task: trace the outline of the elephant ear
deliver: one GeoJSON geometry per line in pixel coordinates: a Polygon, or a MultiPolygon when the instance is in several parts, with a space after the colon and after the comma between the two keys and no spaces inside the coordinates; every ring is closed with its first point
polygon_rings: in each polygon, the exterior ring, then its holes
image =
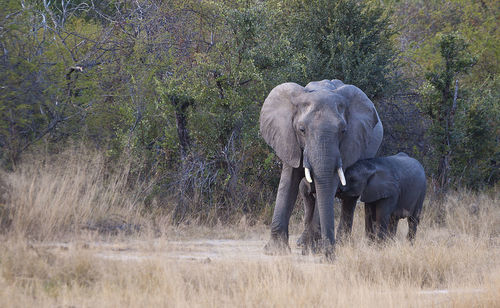
{"type": "Polygon", "coordinates": [[[294,103],[294,99],[299,95],[306,91],[303,87],[295,83],[285,83],[275,87],[270,93],[263,104],[260,115],[260,132],[267,144],[271,146],[282,161],[292,167],[296,168],[300,167],[301,151],[293,126],[293,118],[296,112],[297,107],[294,103]]]}
{"type": "Polygon", "coordinates": [[[399,195],[399,190],[398,181],[392,173],[385,169],[375,168],[375,171],[369,177],[365,188],[362,194],[360,199],[362,202],[369,203],[374,202],[378,200],[390,197],[399,195]]]}
{"type": "Polygon", "coordinates": [[[374,105],[364,92],[352,85],[342,85],[337,81],[337,89],[332,92],[342,95],[347,101],[347,107],[344,115],[347,123],[347,131],[340,144],[340,150],[342,157],[344,168],[348,167],[361,159],[371,158],[375,156],[381,143],[383,134],[383,128],[377,112],[374,105]]]}

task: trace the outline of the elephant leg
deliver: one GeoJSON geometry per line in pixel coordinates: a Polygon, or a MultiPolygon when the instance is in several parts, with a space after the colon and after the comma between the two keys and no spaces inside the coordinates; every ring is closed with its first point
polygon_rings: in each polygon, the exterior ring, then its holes
{"type": "Polygon", "coordinates": [[[317,206],[315,205],[313,213],[313,215],[311,223],[309,226],[309,232],[311,235],[310,250],[314,253],[318,253],[320,252],[321,240],[322,239],[321,232],[320,219],[319,210],[317,206]]]}
{"type": "Polygon", "coordinates": [[[304,175],[304,170],[301,168],[294,168],[284,164],[281,175],[271,226],[271,238],[264,248],[266,254],[281,254],[289,252],[290,250],[288,243],[289,232],[288,231],[289,221],[293,208],[295,204],[299,188],[299,184],[304,175]]]}
{"type": "Polygon", "coordinates": [[[416,233],[418,224],[419,224],[421,211],[424,200],[425,195],[422,195],[420,199],[418,201],[415,209],[411,216],[408,217],[408,223],[409,229],[408,233],[407,238],[410,242],[412,245],[414,242],[416,233]]]}
{"type": "Polygon", "coordinates": [[[389,218],[387,217],[381,217],[377,219],[377,240],[380,242],[382,242],[386,240],[388,233],[388,228],[389,218]]]}
{"type": "Polygon", "coordinates": [[[369,203],[365,203],[365,233],[368,239],[372,241],[376,240],[375,239],[374,221],[375,219],[375,207],[373,204],[369,203]]]}
{"type": "Polygon", "coordinates": [[[376,202],[376,218],[378,230],[377,231],[377,237],[379,242],[383,241],[387,238],[388,234],[388,228],[391,214],[396,203],[396,197],[388,197],[390,198],[383,199],[376,202]]]}
{"type": "Polygon", "coordinates": [[[304,230],[300,237],[298,238],[297,243],[298,246],[302,246],[306,244],[308,237],[308,230],[312,221],[314,210],[315,199],[313,195],[312,190],[311,184],[306,181],[303,178],[299,186],[299,193],[302,198],[304,209],[304,230]]]}
{"type": "Polygon", "coordinates": [[[414,216],[409,216],[407,220],[408,220],[409,231],[408,232],[407,238],[410,242],[412,245],[414,242],[416,233],[418,224],[419,224],[419,218],[414,216]]]}
{"type": "Polygon", "coordinates": [[[399,220],[399,219],[394,216],[391,215],[390,220],[389,218],[388,234],[391,239],[395,238],[396,232],[397,232],[397,228],[399,220]]]}
{"type": "Polygon", "coordinates": [[[299,192],[302,197],[304,205],[304,230],[300,237],[298,238],[297,243],[298,247],[303,247],[303,255],[310,251],[315,251],[318,245],[321,238],[321,234],[319,222],[319,216],[317,208],[315,208],[314,186],[303,179],[300,184],[299,188],[299,192]]]}
{"type": "Polygon", "coordinates": [[[352,228],[354,213],[358,197],[354,197],[344,196],[341,200],[342,205],[341,209],[341,213],[340,222],[337,231],[337,235],[338,241],[342,242],[346,240],[350,236],[352,228]]]}

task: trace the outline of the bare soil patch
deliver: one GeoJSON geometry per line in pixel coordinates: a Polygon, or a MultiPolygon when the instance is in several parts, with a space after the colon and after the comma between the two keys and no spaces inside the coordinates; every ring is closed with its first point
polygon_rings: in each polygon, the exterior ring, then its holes
{"type": "Polygon", "coordinates": [[[124,261],[142,261],[160,258],[177,262],[182,262],[243,261],[255,261],[272,262],[278,259],[301,263],[320,263],[322,258],[318,255],[301,255],[301,249],[292,244],[296,242],[296,235],[290,239],[292,252],[287,255],[273,256],[264,254],[263,248],[268,240],[262,239],[209,239],[205,238],[195,239],[174,240],[160,239],[142,240],[104,241],[82,241],[67,243],[55,242],[32,244],[38,248],[60,254],[70,253],[76,250],[85,250],[93,256],[109,260],[124,261]]]}

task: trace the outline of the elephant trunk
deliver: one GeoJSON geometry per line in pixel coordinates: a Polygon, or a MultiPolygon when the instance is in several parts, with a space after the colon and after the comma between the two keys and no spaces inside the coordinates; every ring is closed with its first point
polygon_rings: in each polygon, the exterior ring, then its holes
{"type": "Polygon", "coordinates": [[[316,205],[318,206],[322,238],[323,242],[323,246],[327,255],[331,253],[335,244],[335,236],[334,232],[335,228],[334,223],[334,198],[340,180],[336,176],[332,176],[332,172],[320,172],[315,172],[316,205]]]}
{"type": "Polygon", "coordinates": [[[335,241],[334,210],[334,199],[340,181],[345,182],[342,166],[342,162],[337,140],[333,134],[327,134],[311,142],[310,146],[304,156],[304,161],[305,173],[312,173],[311,180],[314,180],[316,195],[316,205],[319,214],[322,242],[324,251],[327,256],[332,254],[334,249],[335,241]],[[306,170],[310,166],[313,170],[306,170]]]}

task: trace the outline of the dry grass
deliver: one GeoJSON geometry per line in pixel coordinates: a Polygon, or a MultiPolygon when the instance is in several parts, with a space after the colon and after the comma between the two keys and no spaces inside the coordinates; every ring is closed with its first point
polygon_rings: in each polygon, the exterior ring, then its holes
{"type": "Polygon", "coordinates": [[[145,191],[150,187],[144,183],[137,182],[132,192],[129,187],[129,179],[131,162],[123,162],[113,171],[106,170],[104,155],[93,153],[80,153],[77,149],[69,150],[53,159],[36,160],[19,166],[15,172],[7,173],[0,173],[3,183],[4,196],[5,202],[2,206],[5,213],[8,211],[9,220],[4,219],[4,225],[9,223],[9,232],[14,235],[39,240],[47,240],[59,238],[73,234],[83,229],[109,229],[106,231],[134,231],[129,229],[137,229],[143,219],[136,209],[141,209],[141,202],[145,191]]]}
{"type": "MultiPolygon", "coordinates": [[[[243,221],[235,226],[217,226],[213,228],[183,225],[176,227],[166,224],[159,239],[147,231],[104,236],[83,226],[119,215],[121,221],[146,226],[153,223],[152,219],[140,215],[135,208],[141,208],[140,193],[146,189],[139,183],[131,189],[126,183],[128,168],[121,168],[119,172],[105,178],[102,157],[91,155],[92,159],[66,159],[67,164],[51,163],[25,165],[13,173],[3,175],[4,185],[10,189],[4,197],[1,215],[10,215],[0,242],[0,306],[5,307],[96,307],[148,306],[197,307],[271,306],[276,307],[332,306],[349,307],[402,307],[452,306],[457,307],[500,307],[500,198],[498,194],[452,193],[445,202],[446,221],[439,225],[433,223],[434,207],[427,202],[415,245],[409,245],[405,239],[407,225],[401,221],[396,240],[382,247],[371,245],[364,239],[362,205],[356,212],[352,242],[337,248],[337,258],[332,264],[321,263],[318,257],[300,255],[296,249],[288,256],[268,257],[260,251],[268,236],[268,229],[260,224],[250,227],[243,221]],[[206,240],[232,238],[232,242],[206,240]]],[[[296,224],[292,228],[295,238],[300,227],[296,224]]]]}

